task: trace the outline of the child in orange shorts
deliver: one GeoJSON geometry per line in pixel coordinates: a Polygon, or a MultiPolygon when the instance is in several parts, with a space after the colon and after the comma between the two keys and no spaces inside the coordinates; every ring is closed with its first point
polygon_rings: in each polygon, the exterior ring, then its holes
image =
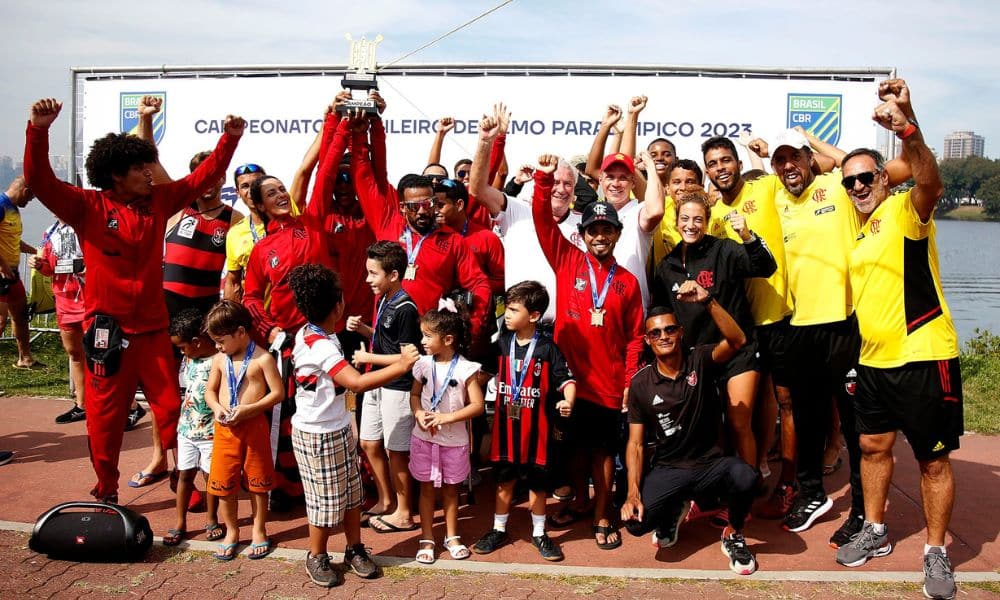
{"type": "Polygon", "coordinates": [[[274,358],[251,340],[252,319],[248,309],[235,302],[223,300],[211,309],[206,318],[206,329],[219,351],[213,360],[205,395],[206,402],[214,413],[216,423],[208,488],[209,493],[219,497],[221,514],[227,529],[226,535],[214,557],[227,562],[235,557],[239,534],[237,511],[237,493],[243,476],[253,504],[252,541],[249,556],[252,560],[263,558],[273,550],[273,545],[266,533],[268,493],[274,486],[274,471],[270,445],[270,430],[265,413],[284,399],[284,388],[274,358]]]}

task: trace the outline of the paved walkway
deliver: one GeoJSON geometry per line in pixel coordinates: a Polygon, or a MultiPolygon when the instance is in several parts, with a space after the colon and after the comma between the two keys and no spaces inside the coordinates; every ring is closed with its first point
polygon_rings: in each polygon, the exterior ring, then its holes
{"type": "MultiPolygon", "coordinates": [[[[489,556],[454,562],[442,551],[433,569],[415,569],[412,560],[419,532],[379,534],[363,529],[363,540],[387,569],[383,580],[361,582],[349,575],[342,592],[367,597],[467,597],[485,589],[494,597],[524,597],[544,593],[596,594],[617,597],[661,597],[689,593],[710,597],[749,596],[780,597],[870,597],[888,594],[912,598],[919,587],[923,532],[917,467],[907,446],[900,444],[886,519],[896,543],[894,553],[856,570],[837,566],[825,541],[846,515],[849,505],[844,470],[827,479],[835,509],[803,535],[783,532],[774,521],[754,520],[747,525],[747,538],[758,557],[760,572],[740,579],[729,571],[718,544],[719,531],[702,520],[684,524],[678,546],[654,553],[646,540],[626,535],[622,548],[606,553],[595,548],[587,523],[550,534],[562,545],[567,560],[554,565],[541,560],[528,540],[530,524],[524,504],[513,509],[510,530],[515,542],[489,556]],[[664,583],[663,578],[735,581],[664,583]]],[[[168,597],[203,585],[212,592],[205,597],[250,597],[318,597],[323,591],[306,581],[302,564],[307,532],[303,509],[273,518],[268,532],[279,545],[274,560],[219,563],[202,553],[215,548],[204,541],[203,514],[189,516],[192,538],[180,550],[156,546],[144,562],[133,565],[95,565],[50,561],[27,550],[25,533],[41,513],[58,502],[86,499],[94,480],[87,455],[84,423],[56,426],[51,419],[69,406],[69,401],[43,398],[1,397],[0,411],[9,417],[0,424],[0,448],[17,451],[15,461],[0,468],[0,556],[10,578],[0,578],[0,597],[116,597],[142,595],[168,597]]],[[[1000,594],[1000,511],[1000,438],[969,435],[952,458],[960,490],[950,530],[949,552],[959,573],[963,598],[990,597],[991,590],[1000,594]]],[[[126,480],[148,460],[149,419],[124,437],[120,501],[147,516],[158,536],[173,525],[173,500],[166,481],[140,489],[127,488],[126,480]]],[[[478,489],[477,504],[460,509],[462,538],[470,544],[492,524],[492,492],[485,486],[478,489]]],[[[332,538],[330,550],[343,551],[343,537],[332,538]]],[[[436,538],[444,535],[440,512],[435,527],[436,538]]],[[[249,514],[249,502],[243,499],[240,514],[249,514]]],[[[243,539],[248,542],[249,527],[243,527],[243,539]]]]}

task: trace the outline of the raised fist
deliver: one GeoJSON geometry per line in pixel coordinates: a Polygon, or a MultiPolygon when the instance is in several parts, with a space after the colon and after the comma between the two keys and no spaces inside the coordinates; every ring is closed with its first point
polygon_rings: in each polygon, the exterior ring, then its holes
{"type": "Polygon", "coordinates": [[[137,109],[140,115],[152,115],[160,112],[162,105],[162,98],[156,97],[157,96],[145,95],[140,100],[137,109]]]}
{"type": "Polygon", "coordinates": [[[247,123],[242,117],[231,115],[227,115],[224,124],[224,129],[227,134],[239,137],[243,134],[247,123]]]}
{"type": "Polygon", "coordinates": [[[63,104],[52,98],[38,100],[31,106],[30,115],[30,121],[33,126],[44,128],[48,128],[57,117],[61,110],[63,104]]]}
{"type": "Polygon", "coordinates": [[[443,117],[438,120],[438,127],[437,132],[442,134],[446,134],[451,131],[455,128],[455,122],[454,117],[447,116],[443,117]]]}
{"type": "Polygon", "coordinates": [[[538,162],[539,164],[538,171],[547,174],[552,174],[556,169],[559,160],[558,156],[551,154],[544,154],[539,157],[538,162]]]}
{"type": "Polygon", "coordinates": [[[648,100],[648,96],[636,96],[631,98],[628,109],[628,113],[640,113],[646,106],[648,100]]]}
{"type": "Polygon", "coordinates": [[[620,121],[622,117],[622,109],[618,106],[613,104],[608,106],[605,114],[600,125],[603,127],[612,127],[620,121]]]}

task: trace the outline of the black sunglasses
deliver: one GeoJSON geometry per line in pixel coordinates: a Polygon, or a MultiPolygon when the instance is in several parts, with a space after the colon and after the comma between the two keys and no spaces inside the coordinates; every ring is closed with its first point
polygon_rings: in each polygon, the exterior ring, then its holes
{"type": "Polygon", "coordinates": [[[234,177],[238,177],[248,173],[256,173],[263,172],[263,168],[256,164],[248,163],[236,168],[234,172],[234,177]]]}
{"type": "Polygon", "coordinates": [[[863,172],[856,175],[849,176],[842,178],[842,184],[845,189],[849,191],[853,189],[855,186],[856,181],[860,181],[864,186],[869,186],[873,183],[879,172],[863,172]]]}
{"type": "Polygon", "coordinates": [[[662,328],[655,328],[650,330],[645,333],[645,337],[650,340],[655,340],[661,338],[663,334],[672,335],[676,333],[681,329],[681,325],[669,325],[662,328]]]}

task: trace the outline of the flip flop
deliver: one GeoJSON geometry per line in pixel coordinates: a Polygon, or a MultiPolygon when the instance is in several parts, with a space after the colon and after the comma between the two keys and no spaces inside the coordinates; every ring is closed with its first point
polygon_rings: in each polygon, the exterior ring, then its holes
{"type": "Polygon", "coordinates": [[[374,512],[367,510],[361,512],[362,518],[360,524],[361,527],[369,527],[369,522],[371,518],[384,516],[387,513],[383,512],[374,512]]]}
{"type": "Polygon", "coordinates": [[[610,526],[606,526],[594,525],[592,529],[595,536],[595,542],[598,548],[604,550],[611,550],[620,547],[622,543],[621,534],[618,530],[610,526]],[[617,534],[617,542],[608,542],[606,541],[604,543],[596,542],[596,534],[602,534],[605,536],[605,540],[613,533],[617,534]]]}
{"type": "Polygon", "coordinates": [[[250,552],[247,557],[252,560],[256,560],[263,559],[273,551],[275,547],[271,540],[268,539],[263,542],[258,544],[251,544],[250,548],[250,552]],[[261,548],[265,551],[255,553],[256,550],[261,548]]]}
{"type": "Polygon", "coordinates": [[[575,510],[569,506],[565,506],[553,515],[548,515],[546,519],[550,529],[562,529],[567,528],[579,521],[584,519],[590,517],[592,513],[592,509],[581,511],[575,510]]]}
{"type": "Polygon", "coordinates": [[[418,529],[418,525],[414,523],[409,526],[399,526],[386,521],[383,516],[372,516],[369,521],[369,528],[376,533],[392,533],[413,531],[418,529]],[[377,523],[383,528],[376,527],[371,523],[377,523]]]}
{"type": "Polygon", "coordinates": [[[224,537],[225,533],[224,528],[218,523],[210,522],[205,525],[206,537],[207,541],[215,541],[224,537]]]}
{"type": "Polygon", "coordinates": [[[179,545],[186,535],[186,531],[182,529],[168,529],[168,535],[163,537],[163,545],[170,547],[179,545]]]}
{"type": "Polygon", "coordinates": [[[139,488],[154,484],[168,476],[168,471],[166,470],[156,473],[146,473],[140,470],[140,471],[134,474],[127,484],[130,488],[139,488]]]}
{"type": "Polygon", "coordinates": [[[37,360],[36,360],[29,365],[21,365],[16,362],[12,365],[14,369],[29,370],[38,370],[47,368],[47,365],[37,360]]]}
{"type": "Polygon", "coordinates": [[[231,543],[229,544],[218,544],[218,552],[212,555],[215,559],[226,562],[231,561],[236,557],[235,549],[238,543],[231,543]]]}

